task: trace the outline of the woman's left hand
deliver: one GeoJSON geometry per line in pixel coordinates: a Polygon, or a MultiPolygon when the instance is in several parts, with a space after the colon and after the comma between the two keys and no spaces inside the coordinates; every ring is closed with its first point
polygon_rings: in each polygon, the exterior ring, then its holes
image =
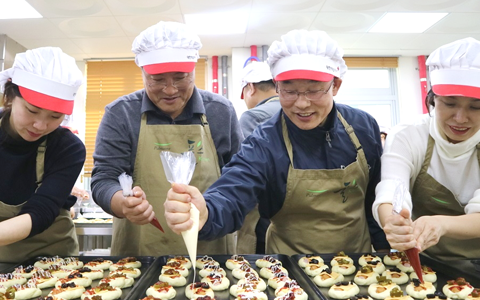
{"type": "Polygon", "coordinates": [[[417,242],[417,247],[422,251],[428,248],[437,244],[442,236],[445,234],[445,230],[443,224],[437,216],[422,216],[413,222],[413,233],[417,242]]]}

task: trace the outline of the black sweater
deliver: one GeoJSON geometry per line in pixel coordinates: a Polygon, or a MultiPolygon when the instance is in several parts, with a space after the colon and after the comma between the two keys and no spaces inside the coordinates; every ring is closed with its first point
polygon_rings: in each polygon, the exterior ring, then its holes
{"type": "Polygon", "coordinates": [[[59,127],[47,136],[33,142],[28,142],[19,137],[15,139],[7,134],[3,125],[0,129],[0,201],[10,205],[16,205],[26,202],[19,214],[30,214],[32,221],[32,229],[29,236],[33,236],[42,232],[50,226],[58,215],[61,208],[68,209],[75,204],[76,197],[69,196],[84,163],[86,154],[85,145],[70,130],[59,127]],[[36,159],[38,145],[47,138],[47,148],[45,153],[44,172],[42,184],[36,192],[36,159]]]}

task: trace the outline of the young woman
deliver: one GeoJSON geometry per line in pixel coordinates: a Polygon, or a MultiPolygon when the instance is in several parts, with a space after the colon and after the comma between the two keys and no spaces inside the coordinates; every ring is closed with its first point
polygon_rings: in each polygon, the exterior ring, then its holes
{"type": "Polygon", "coordinates": [[[0,84],[3,94],[3,108],[0,113],[0,262],[17,262],[39,255],[78,255],[78,244],[69,212],[70,207],[75,204],[76,197],[69,198],[73,186],[82,168],[86,154],[84,144],[68,129],[59,126],[66,114],[71,114],[75,95],[83,77],[73,58],[65,54],[58,48],[45,47],[32,50],[17,55],[12,68],[0,73],[0,84]]]}
{"type": "Polygon", "coordinates": [[[480,42],[472,38],[467,38],[443,46],[434,51],[427,60],[432,89],[424,101],[428,108],[434,107],[433,111],[414,124],[399,125],[389,135],[382,158],[382,179],[376,189],[376,198],[373,208],[374,217],[380,222],[393,249],[404,250],[416,247],[433,257],[443,259],[480,258],[480,80],[480,42]],[[403,208],[399,214],[392,214],[392,199],[403,199],[403,208]],[[401,186],[406,187],[407,191],[403,194],[401,186]]]}

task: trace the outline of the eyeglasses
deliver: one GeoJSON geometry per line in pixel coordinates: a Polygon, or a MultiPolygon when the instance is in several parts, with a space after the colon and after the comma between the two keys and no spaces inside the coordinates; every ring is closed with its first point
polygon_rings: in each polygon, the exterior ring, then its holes
{"type": "Polygon", "coordinates": [[[169,86],[171,84],[172,86],[178,90],[187,88],[190,84],[192,81],[191,75],[190,77],[188,73],[187,73],[177,76],[173,76],[170,81],[166,78],[155,78],[151,75],[146,74],[148,75],[146,77],[148,81],[148,87],[163,90],[169,86]]]}
{"type": "Polygon", "coordinates": [[[301,96],[299,95],[304,95],[307,100],[312,101],[317,101],[322,99],[322,97],[326,95],[332,87],[334,83],[334,81],[333,80],[328,89],[324,90],[309,91],[301,92],[288,90],[280,89],[279,89],[277,85],[276,88],[277,92],[281,95],[282,99],[288,101],[295,101],[301,96]]]}

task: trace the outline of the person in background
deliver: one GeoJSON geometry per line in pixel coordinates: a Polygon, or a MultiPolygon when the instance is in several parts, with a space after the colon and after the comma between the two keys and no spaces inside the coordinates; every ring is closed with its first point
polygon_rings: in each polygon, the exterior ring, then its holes
{"type": "MultiPolygon", "coordinates": [[[[241,98],[245,100],[248,110],[241,115],[239,120],[245,139],[249,136],[257,126],[270,118],[281,109],[280,103],[273,80],[270,69],[267,63],[263,62],[252,61],[246,65],[242,71],[242,80],[241,85],[242,89],[241,98]]],[[[239,244],[239,253],[251,253],[254,251],[259,254],[265,254],[265,239],[266,231],[270,223],[268,219],[260,217],[257,208],[247,216],[243,226],[239,233],[240,239],[244,238],[252,238],[251,242],[243,243],[239,244]],[[242,248],[248,246],[256,246],[252,251],[242,248]],[[251,233],[249,237],[249,232],[253,233],[254,230],[255,236],[251,233]],[[247,229],[251,226],[256,228],[247,229]]]]}
{"type": "Polygon", "coordinates": [[[412,123],[399,125],[390,132],[382,159],[382,179],[376,190],[377,197],[373,209],[374,216],[383,227],[392,248],[404,250],[416,247],[430,256],[443,260],[452,259],[480,258],[480,153],[479,149],[480,139],[480,42],[472,38],[465,38],[440,47],[429,56],[426,63],[429,69],[431,88],[425,100],[429,113],[412,123]],[[405,196],[400,214],[392,214],[392,201],[402,190],[405,186],[405,196]]]}
{"type": "Polygon", "coordinates": [[[203,195],[194,185],[174,184],[168,193],[165,207],[167,223],[174,232],[179,233],[193,226],[189,211],[191,202],[200,210],[199,239],[218,238],[241,227],[245,217],[258,203],[261,216],[271,220],[266,239],[266,252],[290,255],[297,253],[324,253],[341,251],[354,252],[371,252],[372,241],[377,250],[389,248],[382,230],[371,216],[371,205],[374,199],[374,189],[380,178],[380,158],[382,151],[379,129],[375,119],[365,112],[334,102],[333,98],[339,91],[343,76],[347,70],[343,57],[343,50],[323,31],[294,30],[282,36],[282,40],[274,42],[268,50],[268,63],[277,86],[282,110],[258,127],[244,142],[240,150],[224,168],[222,175],[203,195]]]}
{"type": "Polygon", "coordinates": [[[388,128],[381,126],[380,127],[380,134],[382,145],[383,148],[385,145],[385,141],[388,134],[388,128]]]}
{"type": "MultiPolygon", "coordinates": [[[[107,106],[97,134],[91,185],[94,199],[106,212],[115,216],[113,223],[112,255],[148,255],[187,254],[183,238],[168,230],[164,218],[158,218],[165,230],[165,234],[149,224],[155,215],[163,215],[163,203],[170,185],[166,178],[163,166],[159,155],[162,150],[180,153],[191,151],[195,154],[197,162],[191,182],[203,191],[219,177],[221,169],[239,149],[243,138],[235,111],[230,101],[222,96],[195,88],[195,64],[199,56],[198,51],[202,46],[199,37],[184,24],[172,22],[160,22],[140,33],[133,42],[132,51],[136,54],[135,61],[141,69],[145,88],[119,98],[107,106]],[[133,176],[133,196],[124,197],[117,177],[124,172],[133,176]]],[[[223,254],[234,252],[232,239],[223,238],[213,241],[199,243],[198,253],[223,254]]]]}
{"type": "Polygon", "coordinates": [[[75,204],[76,198],[69,196],[84,163],[86,154],[85,146],[70,130],[60,127],[65,115],[72,113],[76,93],[83,80],[82,72],[78,68],[74,59],[62,52],[61,48],[46,47],[30,50],[16,55],[12,68],[6,70],[0,73],[0,84],[3,94],[3,109],[0,115],[0,164],[2,168],[0,175],[0,262],[17,262],[40,255],[56,255],[65,256],[78,255],[78,244],[73,223],[68,210],[75,204]]]}

